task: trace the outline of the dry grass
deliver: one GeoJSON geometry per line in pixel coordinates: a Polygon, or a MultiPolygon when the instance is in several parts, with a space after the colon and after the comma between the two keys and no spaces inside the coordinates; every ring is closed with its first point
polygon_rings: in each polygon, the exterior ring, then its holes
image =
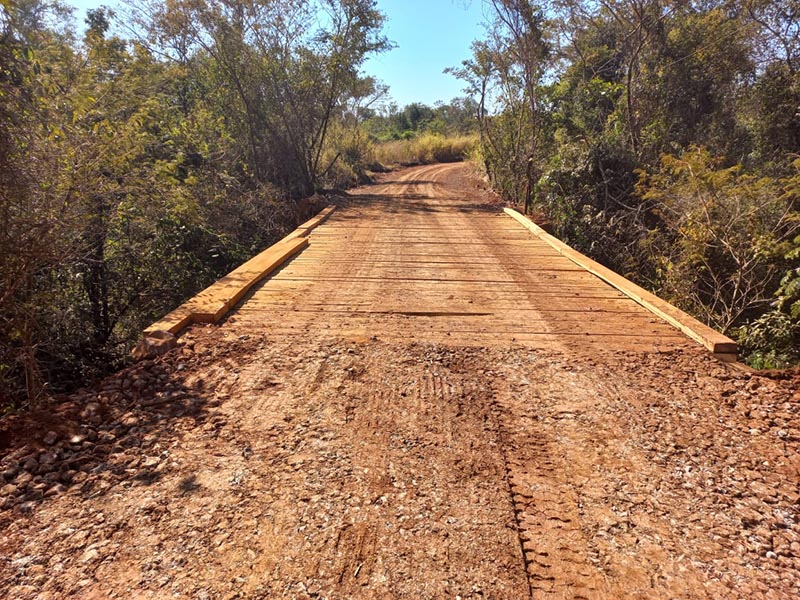
{"type": "Polygon", "coordinates": [[[402,165],[441,163],[462,161],[472,153],[478,142],[477,136],[467,136],[449,137],[433,134],[425,134],[409,140],[396,140],[375,146],[375,157],[379,163],[387,167],[402,165]]]}

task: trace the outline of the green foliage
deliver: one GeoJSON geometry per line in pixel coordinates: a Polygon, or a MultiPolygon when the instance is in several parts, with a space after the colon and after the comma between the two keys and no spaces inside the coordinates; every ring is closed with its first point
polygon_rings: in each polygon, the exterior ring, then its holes
{"type": "Polygon", "coordinates": [[[477,129],[476,117],[478,108],[475,102],[468,98],[454,98],[449,104],[439,103],[432,107],[419,103],[412,103],[401,110],[392,104],[381,114],[372,112],[365,120],[363,126],[375,142],[382,143],[398,140],[408,140],[422,134],[435,134],[455,137],[473,134],[477,129]]]}
{"type": "Polygon", "coordinates": [[[324,187],[331,189],[342,190],[369,182],[370,178],[367,172],[375,163],[375,152],[374,145],[368,133],[361,127],[341,123],[334,125],[331,129],[323,158],[324,162],[330,165],[329,169],[321,176],[320,180],[324,187]]]}
{"type": "Polygon", "coordinates": [[[667,233],[657,254],[660,263],[662,290],[667,296],[724,331],[758,311],[766,309],[786,267],[783,261],[786,245],[798,228],[790,203],[781,191],[780,182],[768,177],[759,178],[741,173],[741,166],[718,169],[707,150],[698,148],[687,151],[679,158],[669,155],[662,157],[662,169],[650,175],[642,174],[638,188],[642,198],[652,203],[652,210],[661,217],[662,226],[667,233]]]}
{"type": "MultiPolygon", "coordinates": [[[[778,300],[777,309],[786,313],[796,322],[800,323],[800,267],[792,267],[784,276],[776,293],[778,300]]],[[[796,265],[800,263],[800,235],[794,239],[794,248],[787,253],[785,257],[790,263],[796,265]]]]}
{"type": "Polygon", "coordinates": [[[484,41],[474,42],[472,59],[449,71],[466,82],[466,91],[477,102],[481,141],[477,153],[492,183],[507,200],[546,215],[557,235],[614,269],[673,300],[708,323],[728,331],[742,331],[744,348],[757,362],[778,364],[798,357],[785,348],[787,327],[794,328],[798,286],[797,217],[800,181],[795,160],[800,152],[800,23],[797,0],[747,0],[738,4],[721,0],[699,3],[621,0],[565,0],[535,4],[525,0],[492,0],[488,5],[495,18],[484,41]]]}
{"type": "Polygon", "coordinates": [[[373,114],[363,122],[363,129],[375,145],[372,154],[375,164],[370,166],[382,168],[397,166],[461,161],[473,154],[478,140],[475,134],[477,127],[475,119],[478,108],[474,101],[464,98],[455,98],[449,104],[439,103],[433,108],[416,102],[400,110],[392,104],[384,114],[373,114]]]}
{"type": "Polygon", "coordinates": [[[748,92],[742,102],[741,117],[752,132],[753,144],[752,161],[762,164],[767,170],[781,172],[781,167],[785,165],[785,158],[800,149],[800,112],[796,111],[800,103],[800,78],[785,65],[772,63],[768,66],[752,88],[748,92]]]}
{"type": "MultiPolygon", "coordinates": [[[[800,264],[800,236],[796,236],[792,241],[784,257],[791,266],[782,279],[775,295],[774,309],[739,329],[739,342],[749,364],[757,368],[783,368],[800,363],[800,266],[795,266],[800,264]]],[[[796,213],[792,216],[796,221],[800,219],[796,213]]]]}
{"type": "Polygon", "coordinates": [[[751,366],[760,369],[772,369],[788,367],[800,361],[800,327],[797,320],[779,311],[771,311],[761,316],[748,326],[739,329],[738,341],[741,347],[741,352],[751,366]]]}
{"type": "Polygon", "coordinates": [[[69,389],[122,364],[143,327],[277,239],[295,220],[294,200],[325,184],[348,185],[340,173],[353,173],[357,179],[370,159],[368,139],[352,116],[359,103],[381,91],[376,83],[358,73],[367,55],[389,47],[379,32],[383,19],[371,0],[288,0],[284,2],[226,3],[214,1],[132,4],[129,26],[143,36],[126,40],[114,34],[115,14],[104,8],[88,11],[83,42],[78,44],[66,23],[69,11],[51,0],[29,0],[2,4],[0,59],[0,384],[1,403],[36,402],[51,393],[69,389]]]}
{"type": "Polygon", "coordinates": [[[487,44],[475,45],[475,60],[463,62],[463,69],[454,72],[469,82],[472,88],[481,90],[480,115],[483,163],[490,180],[512,203],[522,205],[525,212],[532,210],[539,179],[542,175],[541,164],[544,155],[548,116],[544,109],[545,101],[543,83],[552,54],[549,23],[541,6],[528,0],[497,0],[492,2],[496,14],[487,44]],[[485,109],[487,88],[489,84],[496,85],[503,110],[491,118],[485,109]]]}

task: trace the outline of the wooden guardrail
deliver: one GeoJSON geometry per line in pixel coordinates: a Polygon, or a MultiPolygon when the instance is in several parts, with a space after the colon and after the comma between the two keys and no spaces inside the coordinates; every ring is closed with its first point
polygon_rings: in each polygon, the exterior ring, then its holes
{"type": "Polygon", "coordinates": [[[708,349],[719,359],[728,362],[735,362],[738,358],[738,346],[736,342],[704,324],[686,313],[597,262],[582,254],[546,232],[526,217],[511,208],[504,208],[505,213],[515,219],[540,239],[548,244],[561,254],[594,275],[605,281],[636,302],[708,349]]]}
{"type": "Polygon", "coordinates": [[[308,246],[308,234],[325,220],[335,210],[335,206],[328,206],[317,215],[303,224],[283,239],[254,257],[189,300],[146,329],[143,333],[145,337],[153,336],[157,332],[166,332],[176,335],[192,323],[217,323],[242,299],[253,286],[273,272],[287,260],[308,246]]]}

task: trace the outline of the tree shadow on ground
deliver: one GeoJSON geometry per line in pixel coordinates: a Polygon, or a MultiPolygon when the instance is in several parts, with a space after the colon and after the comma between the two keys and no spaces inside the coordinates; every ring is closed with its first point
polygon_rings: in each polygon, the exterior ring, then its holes
{"type": "MultiPolygon", "coordinates": [[[[210,408],[219,404],[212,389],[188,365],[196,360],[190,347],[183,344],[160,358],[140,362],[72,395],[52,401],[49,406],[30,412],[4,416],[0,422],[0,524],[15,514],[31,512],[49,499],[73,490],[85,499],[102,496],[119,487],[148,486],[162,479],[170,469],[169,448],[183,431],[196,428],[205,422],[210,408]]],[[[179,486],[179,493],[192,493],[199,489],[196,482],[184,480],[179,486]]]]}

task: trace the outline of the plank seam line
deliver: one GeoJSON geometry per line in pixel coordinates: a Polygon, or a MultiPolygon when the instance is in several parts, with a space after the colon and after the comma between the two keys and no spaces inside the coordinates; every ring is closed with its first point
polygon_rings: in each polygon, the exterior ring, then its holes
{"type": "Polygon", "coordinates": [[[620,275],[572,248],[557,238],[549,234],[522,214],[511,208],[504,208],[504,212],[522,225],[538,238],[551,246],[562,255],[615,288],[692,339],[705,347],[720,359],[728,361],[737,359],[738,346],[736,342],[704,324],[698,320],[620,275]]]}

